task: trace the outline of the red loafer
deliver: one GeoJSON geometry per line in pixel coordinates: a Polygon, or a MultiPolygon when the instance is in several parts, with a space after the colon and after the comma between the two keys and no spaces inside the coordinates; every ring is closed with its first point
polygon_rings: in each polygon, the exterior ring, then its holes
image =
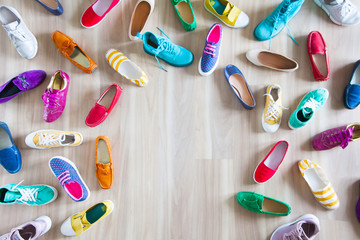
{"type": "Polygon", "coordinates": [[[308,36],[307,41],[307,48],[312,68],[314,77],[317,81],[325,81],[329,79],[329,75],[330,71],[329,66],[329,58],[326,44],[320,32],[316,31],[312,31],[308,36]]]}
{"type": "Polygon", "coordinates": [[[120,3],[120,0],[97,0],[84,12],[81,18],[81,25],[86,28],[92,28],[96,26],[102,21],[103,21],[109,11],[120,3]]]}
{"type": "Polygon", "coordinates": [[[105,91],[100,97],[93,108],[90,111],[85,121],[85,124],[90,127],[94,127],[102,123],[107,117],[114,107],[118,100],[122,92],[122,88],[116,84],[112,84],[114,85],[109,86],[105,91]]]}

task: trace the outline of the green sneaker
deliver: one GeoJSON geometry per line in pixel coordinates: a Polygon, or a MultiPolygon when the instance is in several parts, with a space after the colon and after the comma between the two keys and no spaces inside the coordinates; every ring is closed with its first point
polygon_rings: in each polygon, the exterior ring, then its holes
{"type": "Polygon", "coordinates": [[[195,16],[194,11],[191,5],[190,0],[171,0],[172,5],[173,5],[178,16],[183,26],[186,31],[190,31],[194,30],[197,26],[195,16]]]}
{"type": "Polygon", "coordinates": [[[50,186],[44,185],[38,185],[26,186],[18,185],[22,182],[16,185],[14,184],[10,184],[0,187],[0,204],[8,205],[17,203],[34,206],[44,205],[49,203],[53,201],[57,198],[58,193],[56,189],[50,186]]]}
{"type": "Polygon", "coordinates": [[[321,88],[310,92],[305,95],[294,112],[290,116],[288,124],[291,129],[297,129],[302,127],[306,125],[311,119],[315,113],[316,112],[323,106],[327,99],[329,95],[329,94],[328,90],[324,88],[321,88]]]}

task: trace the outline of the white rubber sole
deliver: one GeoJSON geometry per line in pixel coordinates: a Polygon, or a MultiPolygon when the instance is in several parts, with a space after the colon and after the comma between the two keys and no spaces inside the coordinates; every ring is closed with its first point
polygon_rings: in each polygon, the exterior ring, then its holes
{"type": "Polygon", "coordinates": [[[279,125],[275,131],[271,132],[272,131],[267,131],[265,127],[264,113],[263,115],[262,113],[262,120],[261,118],[262,122],[262,126],[264,131],[268,133],[275,133],[279,128],[281,124],[281,120],[280,118],[279,125]]]}

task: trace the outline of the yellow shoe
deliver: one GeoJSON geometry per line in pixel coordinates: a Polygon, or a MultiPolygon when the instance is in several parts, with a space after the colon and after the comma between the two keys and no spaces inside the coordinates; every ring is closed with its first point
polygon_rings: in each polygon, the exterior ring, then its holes
{"type": "Polygon", "coordinates": [[[83,139],[83,137],[80,133],[76,132],[72,132],[55,130],[40,130],[34,132],[27,135],[25,141],[26,145],[32,148],[41,149],[45,149],[57,147],[70,146],[78,146],[82,143],[83,139]]]}
{"type": "Polygon", "coordinates": [[[269,133],[273,133],[278,130],[279,127],[281,123],[282,113],[282,94],[280,86],[276,84],[271,84],[273,85],[268,86],[265,96],[266,96],[266,99],[264,111],[262,117],[262,125],[264,130],[269,133]]]}
{"type": "Polygon", "coordinates": [[[113,209],[113,205],[112,201],[108,200],[97,204],[90,208],[82,212],[73,215],[65,220],[60,229],[62,234],[66,236],[78,236],[82,234],[82,233],[86,231],[96,223],[111,213],[113,209]]]}
{"type": "Polygon", "coordinates": [[[246,27],[249,23],[249,18],[245,13],[228,1],[226,0],[205,0],[204,5],[205,9],[218,18],[226,25],[229,27],[234,28],[242,28],[246,27]]]}

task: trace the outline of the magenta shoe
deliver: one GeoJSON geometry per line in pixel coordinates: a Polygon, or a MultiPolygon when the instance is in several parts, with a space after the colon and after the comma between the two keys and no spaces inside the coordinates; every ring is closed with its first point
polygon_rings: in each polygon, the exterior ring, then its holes
{"type": "Polygon", "coordinates": [[[30,71],[24,72],[13,78],[0,87],[0,103],[4,103],[10,100],[15,97],[21,93],[32,89],[38,86],[43,82],[46,77],[46,72],[41,70],[34,70],[30,71]]]}
{"type": "Polygon", "coordinates": [[[52,122],[58,119],[61,115],[66,105],[66,98],[68,90],[70,80],[68,74],[62,71],[58,70],[58,71],[54,73],[46,90],[42,96],[44,102],[43,119],[47,122],[52,122]]]}
{"type": "Polygon", "coordinates": [[[316,135],[312,142],[314,150],[326,150],[339,146],[341,146],[343,149],[347,147],[349,142],[352,141],[358,140],[360,137],[360,123],[353,123],[355,124],[351,124],[327,130],[316,135]]]}

